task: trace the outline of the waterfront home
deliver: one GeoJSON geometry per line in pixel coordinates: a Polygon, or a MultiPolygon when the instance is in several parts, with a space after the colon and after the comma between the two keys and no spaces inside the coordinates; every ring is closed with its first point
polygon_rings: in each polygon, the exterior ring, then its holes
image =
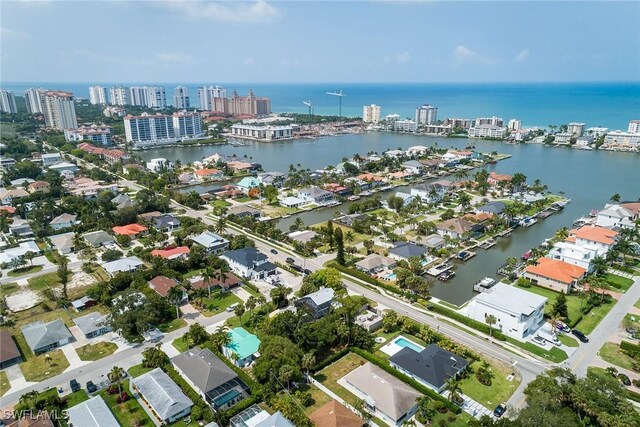
{"type": "Polygon", "coordinates": [[[177,178],[180,183],[180,184],[187,185],[189,184],[198,182],[198,181],[193,173],[188,173],[187,172],[179,174],[177,178]]]}
{"type": "Polygon", "coordinates": [[[335,202],[335,199],[333,193],[322,189],[316,186],[300,189],[298,192],[298,197],[304,199],[305,201],[315,203],[319,205],[324,205],[329,204],[335,202]]]}
{"type": "Polygon", "coordinates": [[[171,362],[177,371],[198,394],[217,411],[222,411],[232,406],[248,396],[248,386],[242,382],[238,375],[213,353],[208,349],[202,349],[197,346],[172,358],[171,362]]]}
{"type": "Polygon", "coordinates": [[[226,162],[227,166],[236,172],[248,172],[259,169],[259,165],[255,163],[251,163],[239,161],[228,161],[230,162],[226,162]]]}
{"type": "Polygon", "coordinates": [[[206,280],[200,275],[194,276],[188,279],[191,287],[195,289],[204,289],[210,292],[216,288],[219,288],[226,291],[242,284],[242,280],[235,275],[227,271],[224,275],[224,281],[222,281],[217,277],[211,277],[206,280]]]}
{"type": "Polygon", "coordinates": [[[461,238],[471,232],[476,230],[476,225],[464,219],[460,218],[453,218],[436,224],[437,233],[444,237],[444,236],[448,236],[455,239],[461,238]]]}
{"type": "Polygon", "coordinates": [[[488,176],[487,181],[488,184],[493,187],[497,187],[501,181],[505,183],[504,185],[511,182],[512,177],[513,179],[512,175],[505,174],[501,174],[494,172],[490,172],[488,176]]]}
{"type": "MultiPolygon", "coordinates": [[[[65,411],[68,417],[67,425],[75,427],[119,427],[120,425],[113,414],[100,395],[96,395],[88,399],[69,408],[65,411]]],[[[38,427],[44,427],[39,424],[29,424],[29,426],[38,427]]]]}
{"type": "Polygon", "coordinates": [[[618,204],[609,204],[604,206],[605,208],[597,213],[596,220],[596,225],[609,228],[634,228],[635,226],[634,220],[637,219],[637,215],[630,210],[618,204]]]}
{"type": "Polygon", "coordinates": [[[165,249],[156,249],[152,251],[150,255],[164,258],[170,260],[177,260],[175,259],[186,260],[190,253],[189,247],[185,246],[180,246],[175,248],[165,249]]]}
{"type": "Polygon", "coordinates": [[[326,288],[322,287],[317,291],[299,298],[295,303],[296,307],[308,310],[316,319],[322,317],[327,314],[331,306],[335,292],[332,288],[326,288]]]}
{"type": "Polygon", "coordinates": [[[343,197],[347,196],[351,194],[351,190],[348,188],[341,185],[337,183],[327,183],[329,184],[325,184],[324,189],[338,195],[343,197]]]}
{"type": "Polygon", "coordinates": [[[12,336],[10,330],[6,329],[2,329],[0,332],[0,369],[4,369],[8,367],[22,362],[22,357],[17,345],[12,336]]]}
{"type": "Polygon", "coordinates": [[[553,135],[554,137],[553,143],[559,145],[569,145],[571,142],[572,138],[576,137],[571,133],[567,132],[565,133],[557,133],[553,135]]]}
{"type": "Polygon", "coordinates": [[[384,177],[370,173],[365,173],[357,176],[356,178],[362,181],[369,183],[371,189],[382,185],[387,181],[384,177]]]}
{"type": "Polygon", "coordinates": [[[21,331],[29,347],[35,355],[41,354],[65,345],[69,343],[73,340],[73,336],[62,320],[58,319],[48,323],[37,321],[22,327],[21,331]]]}
{"type": "Polygon", "coordinates": [[[429,147],[421,145],[415,145],[417,146],[412,146],[408,148],[407,147],[406,153],[407,155],[412,156],[418,156],[423,155],[429,151],[429,147]]]}
{"type": "Polygon", "coordinates": [[[587,272],[591,272],[592,262],[597,255],[595,247],[579,246],[572,242],[563,241],[555,243],[548,253],[547,257],[553,259],[562,261],[574,265],[578,266],[587,270],[587,272]]]}
{"type": "Polygon", "coordinates": [[[177,280],[164,276],[157,276],[148,281],[148,285],[150,289],[154,290],[156,293],[165,298],[169,296],[169,291],[174,288],[179,288],[182,292],[182,298],[180,302],[183,303],[187,301],[188,297],[187,293],[182,286],[177,280]]]}
{"type": "Polygon", "coordinates": [[[138,257],[134,256],[123,258],[102,264],[102,268],[112,277],[116,275],[121,272],[131,272],[135,271],[144,266],[144,264],[138,257]]]}
{"type": "Polygon", "coordinates": [[[272,172],[266,172],[258,173],[258,180],[265,186],[272,185],[277,188],[282,188],[286,180],[288,175],[285,173],[274,171],[272,172]]]}
{"type": "Polygon", "coordinates": [[[411,196],[420,198],[424,203],[433,203],[441,201],[444,196],[449,192],[452,184],[450,181],[440,180],[431,183],[418,185],[411,188],[410,191],[411,196]]]}
{"type": "Polygon", "coordinates": [[[388,174],[388,178],[392,180],[408,180],[410,179],[415,175],[409,171],[405,170],[406,171],[401,171],[390,173],[388,174]]]}
{"type": "Polygon", "coordinates": [[[315,427],[361,427],[365,425],[365,421],[343,405],[334,399],[333,399],[312,413],[309,417],[315,427]]]}
{"type": "Polygon", "coordinates": [[[364,400],[364,408],[391,426],[399,426],[415,414],[417,407],[416,400],[424,395],[381,368],[368,361],[337,381],[358,398],[364,400]]]}
{"type": "Polygon", "coordinates": [[[65,255],[74,252],[75,240],[75,233],[71,232],[60,234],[59,235],[49,236],[49,240],[53,246],[61,255],[65,255]]]}
{"type": "Polygon", "coordinates": [[[155,418],[162,424],[167,424],[172,423],[190,414],[193,403],[183,392],[179,386],[160,368],[156,368],[146,373],[131,379],[130,388],[132,393],[140,395],[140,402],[148,407],[155,418]]]}
{"type": "Polygon", "coordinates": [[[259,355],[258,351],[261,343],[257,336],[250,333],[240,326],[229,331],[228,335],[230,340],[228,344],[222,346],[222,351],[225,357],[229,358],[237,367],[245,367],[251,364],[259,355]]]}
{"type": "Polygon", "coordinates": [[[280,205],[281,205],[288,208],[297,208],[307,203],[308,203],[306,199],[304,199],[297,197],[289,196],[279,200],[280,205]]]}
{"type": "Polygon", "coordinates": [[[171,170],[173,167],[172,163],[165,158],[155,158],[150,160],[150,161],[146,163],[146,167],[149,171],[157,173],[161,172],[163,170],[171,170]]]}
{"type": "Polygon", "coordinates": [[[588,248],[594,250],[598,256],[605,256],[611,248],[615,245],[619,236],[619,233],[610,229],[593,225],[585,225],[577,229],[569,230],[569,236],[565,241],[573,243],[578,246],[588,248]]]}
{"type": "Polygon", "coordinates": [[[268,261],[268,257],[256,249],[251,247],[225,252],[219,257],[228,262],[230,268],[234,273],[251,280],[262,280],[271,275],[275,274],[276,270],[276,266],[272,263],[268,261]]]}
{"type": "Polygon", "coordinates": [[[128,236],[134,239],[138,237],[141,237],[146,235],[148,231],[148,228],[136,223],[129,224],[122,226],[114,226],[112,229],[115,235],[128,236]]]}
{"type": "Polygon", "coordinates": [[[49,226],[54,230],[58,230],[66,228],[70,228],[79,223],[80,222],[76,220],[78,215],[63,213],[50,221],[49,226]]]}
{"type": "Polygon", "coordinates": [[[260,219],[262,215],[261,211],[252,207],[245,205],[241,205],[237,206],[233,206],[227,210],[227,215],[235,215],[241,218],[249,217],[255,219],[260,219]]]}
{"type": "Polygon", "coordinates": [[[253,177],[244,177],[241,181],[236,184],[236,187],[246,195],[258,195],[259,193],[260,182],[257,178],[253,177]]]}
{"type": "Polygon", "coordinates": [[[508,336],[518,339],[522,339],[536,332],[539,327],[544,323],[544,309],[547,298],[517,287],[498,282],[492,287],[470,300],[467,306],[467,316],[484,324],[487,316],[492,315],[496,318],[497,323],[493,327],[508,336]]]}
{"type": "Polygon", "coordinates": [[[446,243],[444,239],[441,235],[437,234],[433,234],[426,236],[419,239],[420,244],[430,249],[437,250],[442,249],[446,243]]]}
{"type": "Polygon", "coordinates": [[[403,170],[408,172],[414,175],[421,175],[424,167],[424,165],[418,161],[414,160],[410,160],[402,163],[401,166],[403,170]]]}
{"type": "Polygon", "coordinates": [[[193,243],[199,245],[203,247],[207,253],[218,255],[228,249],[229,245],[229,241],[215,233],[209,231],[205,231],[197,235],[190,237],[193,243]]]}
{"type": "Polygon", "coordinates": [[[16,247],[8,249],[3,249],[0,253],[0,264],[6,263],[10,263],[14,260],[23,258],[27,252],[31,252],[38,256],[41,252],[41,251],[37,244],[32,240],[28,241],[22,242],[16,247]]]}
{"type": "Polygon", "coordinates": [[[300,230],[302,231],[297,231],[289,233],[288,237],[297,242],[301,244],[305,244],[309,242],[319,234],[312,230],[300,230]]]}
{"type": "Polygon", "coordinates": [[[90,246],[95,247],[108,246],[114,244],[114,238],[109,234],[104,231],[96,231],[83,234],[82,236],[84,239],[90,246]]]}
{"type": "Polygon", "coordinates": [[[358,222],[359,221],[364,221],[369,217],[365,214],[347,214],[334,219],[336,223],[344,225],[348,227],[353,227],[354,223],[358,222]]]}
{"type": "Polygon", "coordinates": [[[501,214],[504,210],[506,206],[503,202],[497,201],[493,201],[485,204],[475,209],[476,213],[486,213],[490,214],[497,215],[501,214]]]}
{"type": "Polygon", "coordinates": [[[640,218],[640,201],[638,202],[624,202],[620,204],[621,206],[622,207],[632,213],[633,217],[633,220],[636,221],[640,218]]]}
{"type": "Polygon", "coordinates": [[[405,151],[401,150],[388,150],[384,152],[383,151],[383,156],[395,158],[404,156],[405,155],[405,151]]]}
{"type": "Polygon", "coordinates": [[[543,194],[531,192],[517,192],[512,194],[510,198],[515,201],[528,205],[532,204],[539,201],[544,201],[546,197],[543,194]]]}
{"type": "Polygon", "coordinates": [[[198,169],[193,172],[193,176],[197,182],[204,182],[210,180],[220,180],[224,177],[224,173],[222,170],[213,168],[205,168],[201,169],[198,169]]]}
{"type": "Polygon", "coordinates": [[[230,427],[295,427],[280,411],[271,414],[254,403],[253,405],[236,415],[230,419],[230,427]]]}
{"type": "Polygon", "coordinates": [[[111,331],[112,329],[109,322],[109,315],[103,315],[98,312],[93,312],[83,316],[74,318],[74,322],[87,339],[94,338],[105,334],[111,331]]]}
{"type": "Polygon", "coordinates": [[[416,351],[413,347],[404,347],[399,351],[391,356],[389,360],[391,366],[425,386],[439,393],[445,389],[446,383],[450,378],[456,378],[466,369],[469,364],[467,360],[449,351],[445,350],[434,344],[430,344],[425,348],[420,351],[416,351]]]}
{"type": "Polygon", "coordinates": [[[434,172],[438,169],[440,164],[442,163],[441,159],[423,159],[418,161],[423,165],[423,172],[426,168],[427,171],[434,172]]]}
{"type": "Polygon", "coordinates": [[[388,256],[396,260],[401,260],[408,261],[412,257],[423,257],[428,251],[425,247],[408,242],[394,242],[394,247],[390,248],[388,252],[388,256]]]}
{"type": "Polygon", "coordinates": [[[363,259],[355,263],[355,267],[359,270],[371,275],[375,274],[388,269],[389,270],[394,269],[397,265],[395,259],[376,254],[370,254],[363,259]]]}
{"type": "Polygon", "coordinates": [[[523,276],[528,279],[534,284],[543,287],[549,288],[557,292],[562,292],[569,293],[574,286],[586,275],[587,269],[562,261],[543,257],[538,259],[536,265],[531,265],[526,267],[523,276]]]}

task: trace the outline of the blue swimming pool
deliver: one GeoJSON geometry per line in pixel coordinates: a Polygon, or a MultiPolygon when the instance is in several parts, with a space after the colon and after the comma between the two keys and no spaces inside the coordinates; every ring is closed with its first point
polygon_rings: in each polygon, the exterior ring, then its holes
{"type": "Polygon", "coordinates": [[[390,273],[383,276],[384,279],[389,280],[396,280],[396,274],[394,273],[390,273]]]}
{"type": "Polygon", "coordinates": [[[417,352],[421,352],[424,348],[421,346],[403,337],[399,337],[394,340],[395,344],[401,347],[407,347],[412,349],[416,351],[417,352]]]}

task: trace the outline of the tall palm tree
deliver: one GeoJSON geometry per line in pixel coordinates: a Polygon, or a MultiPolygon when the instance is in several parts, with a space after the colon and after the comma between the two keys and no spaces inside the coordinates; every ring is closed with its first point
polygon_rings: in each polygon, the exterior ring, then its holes
{"type": "Polygon", "coordinates": [[[450,378],[446,381],[445,390],[449,392],[449,400],[453,402],[458,402],[462,399],[461,392],[462,392],[459,386],[459,381],[454,378],[450,378]]]}
{"type": "Polygon", "coordinates": [[[180,313],[179,306],[183,299],[184,294],[184,290],[179,286],[175,286],[170,288],[168,292],[167,297],[168,301],[175,305],[176,311],[176,319],[180,318],[180,313]]]}
{"type": "Polygon", "coordinates": [[[108,376],[108,379],[112,382],[116,382],[118,386],[119,395],[123,394],[122,393],[121,386],[121,379],[123,375],[124,371],[123,369],[117,366],[114,366],[107,376],[108,376]]]}
{"type": "Polygon", "coordinates": [[[229,335],[229,328],[223,325],[216,328],[215,332],[211,335],[211,339],[213,344],[215,348],[220,349],[226,346],[231,343],[231,339],[229,335]]]}
{"type": "Polygon", "coordinates": [[[256,297],[252,296],[250,296],[245,303],[245,307],[249,310],[250,318],[252,315],[252,311],[257,305],[257,301],[256,297]]]}
{"type": "Polygon", "coordinates": [[[198,304],[201,308],[203,305],[203,301],[205,297],[207,297],[208,293],[206,289],[194,289],[191,294],[191,298],[193,298],[198,304]]]}
{"type": "Polygon", "coordinates": [[[301,363],[302,368],[305,370],[307,375],[308,375],[310,370],[316,363],[316,359],[314,354],[310,352],[304,354],[301,363]]]}
{"type": "Polygon", "coordinates": [[[214,226],[214,231],[219,234],[224,233],[226,226],[226,220],[223,216],[219,216],[214,226]]]}
{"type": "Polygon", "coordinates": [[[222,291],[225,291],[225,287],[224,285],[228,277],[226,274],[228,271],[228,269],[225,269],[221,268],[214,272],[212,277],[220,282],[220,287],[222,291]]]}
{"type": "Polygon", "coordinates": [[[208,292],[208,296],[210,299],[211,295],[211,281],[214,277],[214,272],[211,271],[210,267],[206,267],[202,272],[201,274],[203,282],[205,285],[208,292]]]}

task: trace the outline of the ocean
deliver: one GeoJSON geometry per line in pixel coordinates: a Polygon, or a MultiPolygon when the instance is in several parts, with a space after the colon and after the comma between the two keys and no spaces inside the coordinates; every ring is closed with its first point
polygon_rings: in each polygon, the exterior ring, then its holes
{"type": "MultiPolygon", "coordinates": [[[[506,120],[513,118],[521,119],[524,126],[540,126],[557,125],[573,122],[584,122],[589,126],[603,126],[612,129],[626,130],[630,120],[640,119],[640,82],[620,83],[489,83],[447,84],[413,83],[394,84],[384,83],[337,83],[273,84],[223,83],[213,81],[207,84],[222,84],[229,94],[235,89],[243,96],[251,88],[257,96],[271,97],[273,112],[294,112],[305,113],[309,110],[301,102],[311,100],[315,114],[338,114],[338,97],[328,96],[325,92],[342,90],[346,95],[342,101],[343,116],[362,116],[362,105],[376,104],[381,106],[383,116],[390,114],[398,114],[402,117],[415,118],[415,108],[427,103],[438,107],[438,118],[453,117],[468,118],[498,116],[506,120]]],[[[72,91],[79,98],[88,98],[88,87],[93,84],[108,87],[115,85],[141,85],[153,83],[68,83],[43,82],[39,83],[10,83],[1,85],[4,89],[13,90],[21,96],[28,87],[42,87],[72,91]]],[[[198,108],[198,97],[197,88],[205,84],[182,84],[189,87],[192,106],[198,108]]],[[[173,89],[181,83],[157,83],[167,89],[167,102],[172,103],[173,89]]]]}

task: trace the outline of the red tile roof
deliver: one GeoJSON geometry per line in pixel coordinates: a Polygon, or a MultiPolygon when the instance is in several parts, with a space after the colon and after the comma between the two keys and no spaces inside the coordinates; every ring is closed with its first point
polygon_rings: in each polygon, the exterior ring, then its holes
{"type": "Polygon", "coordinates": [[[583,277],[586,273],[586,269],[558,260],[543,257],[538,260],[536,265],[526,267],[525,271],[533,274],[555,280],[562,283],[569,284],[583,277]]]}
{"type": "Polygon", "coordinates": [[[167,259],[171,259],[175,257],[179,256],[183,254],[190,254],[190,249],[186,246],[177,247],[172,249],[165,250],[159,249],[153,250],[151,253],[152,256],[158,256],[167,259]]]}
{"type": "Polygon", "coordinates": [[[206,176],[213,175],[221,173],[221,170],[217,169],[200,169],[195,171],[194,170],[194,175],[201,176],[206,176]]]}
{"type": "Polygon", "coordinates": [[[3,211],[1,210],[8,212],[9,214],[13,214],[16,212],[16,208],[11,206],[0,206],[0,211],[3,211]]]}
{"type": "Polygon", "coordinates": [[[615,243],[615,237],[620,233],[603,227],[591,225],[586,225],[576,229],[569,231],[570,236],[590,241],[611,245],[615,243]]]}
{"type": "Polygon", "coordinates": [[[148,228],[138,224],[130,224],[123,226],[116,226],[111,229],[118,235],[124,235],[133,236],[148,230],[148,228]]]}
{"type": "Polygon", "coordinates": [[[151,289],[152,289],[160,295],[164,297],[168,295],[169,290],[172,288],[180,285],[176,280],[169,278],[165,276],[157,276],[148,282],[151,289]]]}

